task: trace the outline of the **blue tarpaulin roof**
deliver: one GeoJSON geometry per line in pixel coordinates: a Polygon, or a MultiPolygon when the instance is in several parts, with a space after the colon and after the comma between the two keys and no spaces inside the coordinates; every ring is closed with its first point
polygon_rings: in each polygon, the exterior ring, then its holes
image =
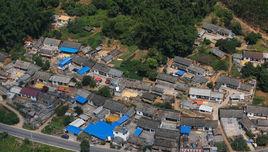
{"type": "Polygon", "coordinates": [[[72,58],[70,57],[66,57],[68,58],[65,58],[59,61],[58,64],[60,67],[64,67],[66,65],[71,63],[72,62],[72,58]]]}
{"type": "Polygon", "coordinates": [[[60,52],[66,53],[70,53],[73,54],[78,52],[78,49],[74,48],[62,47],[59,48],[60,52]]]}
{"type": "Polygon", "coordinates": [[[114,126],[103,121],[99,121],[95,123],[90,123],[84,130],[84,132],[88,133],[88,134],[96,137],[102,140],[106,140],[109,137],[113,138],[113,132],[114,126]]]}
{"type": "Polygon", "coordinates": [[[181,126],[180,127],[180,133],[183,134],[190,134],[191,130],[191,126],[183,125],[181,126]]]}
{"type": "Polygon", "coordinates": [[[119,120],[112,123],[111,125],[114,126],[118,126],[122,124],[130,118],[126,115],[123,115],[119,120]]]}
{"type": "Polygon", "coordinates": [[[89,71],[90,71],[90,68],[87,66],[85,66],[83,67],[76,72],[80,75],[83,75],[89,71]]]}
{"type": "Polygon", "coordinates": [[[81,129],[77,127],[70,125],[68,125],[65,129],[70,133],[75,135],[79,135],[79,134],[81,131],[81,129]]]}
{"type": "Polygon", "coordinates": [[[78,103],[83,104],[87,102],[88,100],[88,99],[81,96],[76,96],[75,99],[78,103]]]}
{"type": "Polygon", "coordinates": [[[143,129],[139,127],[138,126],[134,132],[134,136],[138,136],[136,137],[140,136],[141,132],[142,134],[143,129]]]}
{"type": "Polygon", "coordinates": [[[182,76],[187,72],[183,70],[178,70],[176,73],[177,75],[182,76]]]}

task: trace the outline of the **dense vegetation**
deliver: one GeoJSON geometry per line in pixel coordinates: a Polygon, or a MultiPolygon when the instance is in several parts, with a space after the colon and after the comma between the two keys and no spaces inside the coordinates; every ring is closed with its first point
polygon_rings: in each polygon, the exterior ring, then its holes
{"type": "Polygon", "coordinates": [[[231,142],[231,145],[233,149],[233,150],[238,151],[248,151],[249,149],[246,142],[243,138],[244,137],[239,137],[235,139],[231,142]]]}
{"type": "MultiPolygon", "coordinates": [[[[7,0],[9,1],[4,0],[0,0],[0,11],[1,9],[0,18],[0,48],[2,48],[8,52],[17,45],[22,44],[22,40],[27,36],[31,36],[37,38],[48,28],[52,20],[52,12],[47,9],[58,5],[51,2],[53,1],[51,0],[43,4],[44,1],[38,0],[7,0]]],[[[13,52],[19,51],[18,49],[13,52]]]]}
{"type": "Polygon", "coordinates": [[[251,77],[255,77],[258,81],[259,83],[258,84],[261,90],[267,92],[268,92],[268,71],[266,67],[264,66],[266,65],[254,67],[252,63],[247,63],[241,70],[242,75],[244,78],[251,77]]]}
{"type": "Polygon", "coordinates": [[[185,56],[191,54],[194,41],[197,35],[197,32],[194,24],[210,12],[212,7],[215,3],[215,0],[207,1],[198,1],[192,0],[188,1],[176,0],[170,0],[166,1],[158,0],[131,0],[127,1],[119,0],[92,0],[97,9],[104,9],[108,10],[108,15],[110,18],[103,24],[103,33],[107,36],[112,38],[119,39],[125,44],[131,45],[135,44],[142,48],[155,48],[168,56],[178,55],[185,56]]]}
{"type": "Polygon", "coordinates": [[[16,114],[10,111],[4,107],[2,106],[0,106],[0,122],[5,124],[12,125],[17,124],[19,121],[19,119],[16,114]]]}
{"type": "Polygon", "coordinates": [[[29,141],[29,139],[24,139],[24,140],[17,138],[11,136],[4,132],[2,133],[0,133],[0,152],[70,152],[70,151],[54,147],[33,142],[29,141]]]}
{"type": "Polygon", "coordinates": [[[267,0],[238,0],[240,1],[234,0],[222,0],[229,8],[233,10],[236,15],[253,24],[256,25],[260,26],[262,29],[268,32],[268,4],[267,0]]]}

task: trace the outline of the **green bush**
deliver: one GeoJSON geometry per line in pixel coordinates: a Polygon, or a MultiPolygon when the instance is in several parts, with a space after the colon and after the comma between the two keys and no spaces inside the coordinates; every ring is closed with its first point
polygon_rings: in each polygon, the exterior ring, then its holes
{"type": "Polygon", "coordinates": [[[8,125],[13,125],[18,123],[19,121],[19,119],[17,115],[11,111],[10,111],[4,107],[2,106],[0,106],[0,122],[8,125]]]}

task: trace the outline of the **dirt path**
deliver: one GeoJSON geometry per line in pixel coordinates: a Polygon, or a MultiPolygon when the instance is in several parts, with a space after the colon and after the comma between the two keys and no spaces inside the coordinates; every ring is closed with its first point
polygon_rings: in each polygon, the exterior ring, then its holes
{"type": "Polygon", "coordinates": [[[232,74],[231,73],[233,64],[232,59],[232,55],[228,54],[229,61],[228,68],[228,75],[232,74]]]}
{"type": "Polygon", "coordinates": [[[38,132],[42,133],[41,132],[43,129],[44,128],[50,123],[54,116],[51,116],[49,119],[36,130],[34,131],[38,132]]]}
{"type": "Polygon", "coordinates": [[[218,125],[222,134],[224,141],[225,145],[226,144],[228,151],[229,152],[234,152],[231,146],[231,145],[228,140],[225,132],[223,129],[221,124],[219,120],[218,122],[218,125]]]}
{"type": "Polygon", "coordinates": [[[24,117],[16,110],[12,107],[7,104],[6,101],[4,101],[0,102],[0,103],[8,109],[16,114],[19,118],[19,123],[14,125],[15,126],[21,128],[23,127],[24,121],[24,117]]]}
{"type": "Polygon", "coordinates": [[[234,19],[241,24],[242,28],[243,28],[247,31],[258,33],[260,33],[261,34],[263,39],[268,40],[268,34],[264,32],[259,29],[257,29],[249,25],[249,24],[245,22],[241,19],[235,16],[234,15],[234,19]]]}

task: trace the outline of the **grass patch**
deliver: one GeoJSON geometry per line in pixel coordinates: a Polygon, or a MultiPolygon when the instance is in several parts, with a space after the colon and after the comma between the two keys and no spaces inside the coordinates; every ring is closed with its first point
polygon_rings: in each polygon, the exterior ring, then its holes
{"type": "Polygon", "coordinates": [[[253,49],[260,52],[268,52],[268,42],[264,40],[258,40],[256,44],[249,46],[248,47],[249,49],[253,49]]]}
{"type": "Polygon", "coordinates": [[[219,152],[227,152],[227,147],[224,142],[217,142],[219,143],[215,143],[215,145],[217,148],[219,152]]]}
{"type": "Polygon", "coordinates": [[[261,96],[257,96],[255,95],[253,99],[253,100],[252,104],[258,106],[263,106],[265,102],[265,97],[261,96]]]}
{"type": "Polygon", "coordinates": [[[231,73],[230,73],[232,77],[240,77],[240,73],[235,65],[233,65],[231,71],[231,73]]]}
{"type": "Polygon", "coordinates": [[[8,125],[13,125],[18,123],[19,121],[19,119],[17,115],[16,114],[9,110],[5,107],[0,105],[0,122],[8,125]]]}
{"type": "Polygon", "coordinates": [[[132,46],[125,46],[123,47],[127,47],[127,51],[125,51],[120,55],[119,60],[114,60],[111,62],[114,66],[116,68],[120,69],[120,67],[123,61],[125,61],[132,58],[133,55],[138,48],[138,47],[134,45],[132,46]]]}
{"type": "Polygon", "coordinates": [[[75,119],[73,117],[65,116],[55,116],[57,117],[53,117],[50,123],[44,128],[43,128],[41,132],[47,134],[53,135],[58,134],[63,134],[64,132],[64,127],[69,123],[75,119]]]}
{"type": "Polygon", "coordinates": [[[11,135],[6,136],[6,134],[4,137],[4,133],[0,133],[0,152],[70,152],[70,151],[54,147],[37,143],[25,140],[24,140],[10,136],[11,135]]]}

